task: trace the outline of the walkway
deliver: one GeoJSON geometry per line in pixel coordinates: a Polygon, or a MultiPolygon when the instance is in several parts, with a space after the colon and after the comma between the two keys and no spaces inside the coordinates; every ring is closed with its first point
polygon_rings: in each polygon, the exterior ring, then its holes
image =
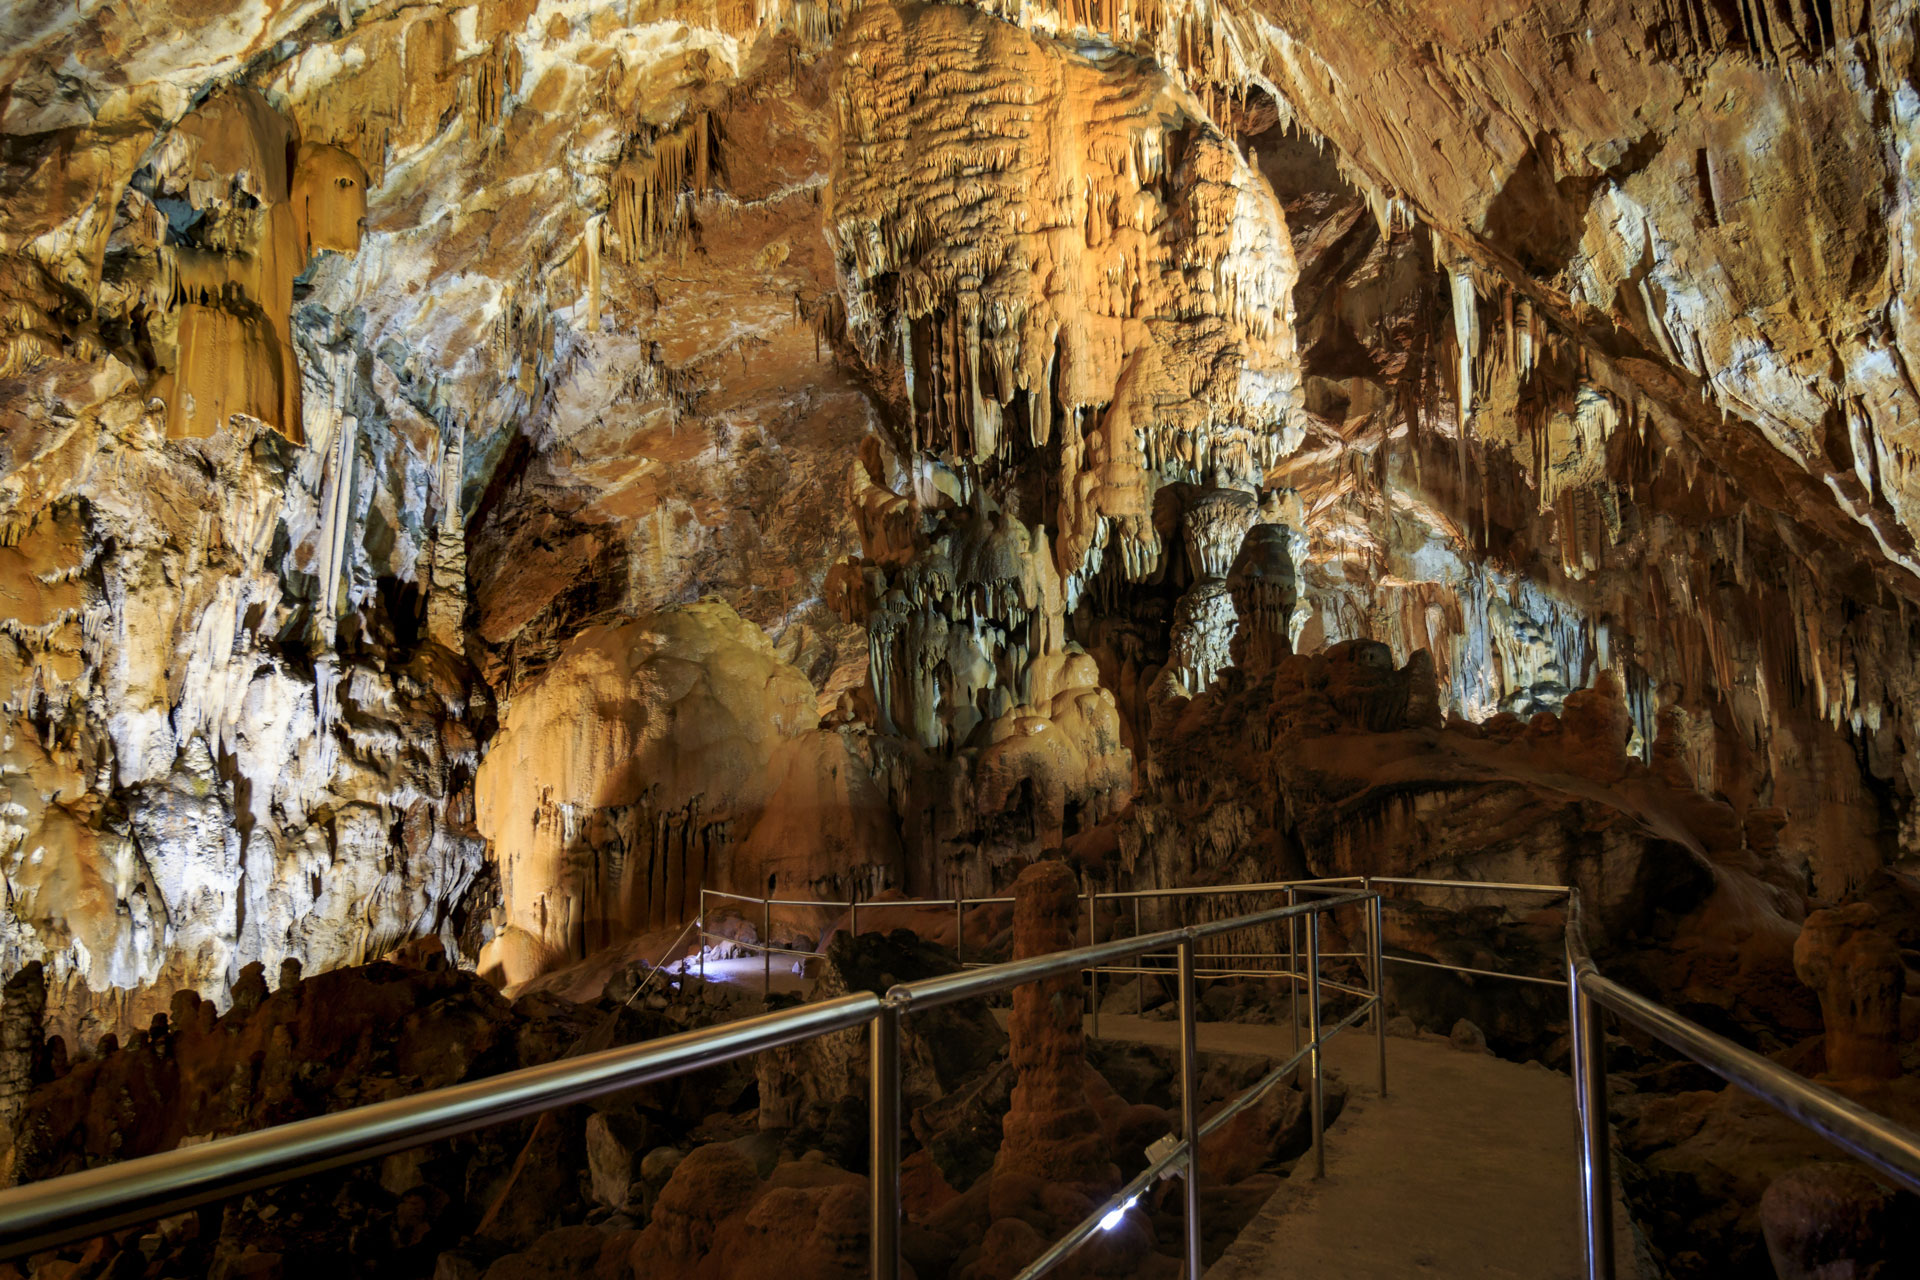
{"type": "MultiPolygon", "coordinates": [[[[1388,1098],[1378,1097],[1374,1037],[1362,1027],[1336,1035],[1326,1049],[1326,1066],[1351,1086],[1346,1107],[1328,1135],[1327,1178],[1316,1181],[1306,1158],[1208,1273],[1205,1280],[1456,1280],[1575,1280],[1583,1274],[1571,1081],[1543,1067],[1464,1052],[1439,1039],[1388,1039],[1388,1098]]],[[[1285,1056],[1292,1048],[1291,1033],[1283,1026],[1201,1023],[1200,1048],[1285,1056]]],[[[1178,1024],[1102,1014],[1103,1036],[1167,1045],[1177,1044],[1178,1024]]],[[[1616,1199],[1621,1258],[1633,1256],[1616,1199]]],[[[1627,1280],[1635,1270],[1624,1261],[1617,1274],[1627,1280]]]]}

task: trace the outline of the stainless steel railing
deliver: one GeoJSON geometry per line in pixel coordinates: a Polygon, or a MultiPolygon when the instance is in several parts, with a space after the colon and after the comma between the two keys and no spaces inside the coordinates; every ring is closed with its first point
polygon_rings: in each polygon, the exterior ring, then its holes
{"type": "Polygon", "coordinates": [[[1905,1189],[1920,1194],[1920,1134],[1866,1108],[1698,1025],[1658,1002],[1625,987],[1601,974],[1589,951],[1579,894],[1571,893],[1565,943],[1576,1107],[1580,1130],[1581,1189],[1588,1280],[1614,1280],[1612,1202],[1603,1009],[1611,1011],[1861,1159],[1905,1189]]]}
{"type": "Polygon", "coordinates": [[[559,1061],[64,1176],[0,1192],[0,1258],[12,1258],[188,1209],[220,1198],[377,1157],[553,1108],[591,1099],[835,1031],[857,1028],[872,1020],[882,1003],[878,996],[863,992],[778,1013],[559,1061]]]}
{"type": "MultiPolygon", "coordinates": [[[[860,909],[953,907],[956,959],[965,967],[965,914],[969,907],[1013,902],[1007,896],[902,899],[834,900],[760,897],[701,887],[696,925],[703,946],[698,959],[704,975],[707,942],[716,942],[763,955],[764,991],[772,995],[771,956],[824,958],[824,951],[776,947],[770,942],[774,907],[848,912],[848,931],[858,934],[860,909]],[[707,929],[708,898],[760,907],[760,937],[753,941],[732,938],[707,929]]],[[[1100,904],[1131,903],[1135,935],[1141,934],[1141,903],[1158,899],[1178,901],[1282,893],[1290,906],[1304,893],[1371,892],[1381,886],[1408,889],[1436,889],[1566,897],[1566,886],[1509,882],[1353,875],[1218,886],[1192,886],[1121,891],[1089,891],[1079,896],[1086,905],[1089,942],[1096,939],[1100,904]]],[[[1195,978],[1210,980],[1232,978],[1285,979],[1288,983],[1290,1018],[1296,1050],[1299,1046],[1299,999],[1306,980],[1299,967],[1299,939],[1296,924],[1289,923],[1286,953],[1236,953],[1196,967],[1195,978]],[[1275,960],[1286,959],[1286,968],[1244,966],[1229,961],[1275,960]]],[[[1480,968],[1409,956],[1386,954],[1381,940],[1383,902],[1394,894],[1382,893],[1372,907],[1364,928],[1371,940],[1364,951],[1322,952],[1321,959],[1353,959],[1415,967],[1564,988],[1567,979],[1480,968]]],[[[1099,1035],[1101,1012],[1100,977],[1124,975],[1171,977],[1171,967],[1143,964],[1131,966],[1106,965],[1087,969],[1092,1033],[1099,1035]]],[[[1363,997],[1367,991],[1322,979],[1322,986],[1363,997]]],[[[1367,974],[1368,989],[1381,990],[1384,971],[1367,974]]],[[[1145,1010],[1143,984],[1139,1012],[1145,1010]]]]}
{"type": "MultiPolygon", "coordinates": [[[[1564,886],[1354,876],[1340,881],[1139,892],[1174,897],[1280,891],[1292,899],[1287,906],[898,985],[882,996],[860,993],[206,1143],[0,1192],[0,1259],[18,1257],[269,1185],[313,1174],[827,1034],[871,1025],[873,1274],[887,1280],[899,1275],[899,1020],[915,1010],[996,993],[1032,981],[1082,972],[1132,972],[1123,963],[1170,950],[1176,955],[1182,1074],[1182,1139],[1040,1256],[1019,1279],[1038,1280],[1169,1172],[1185,1169],[1185,1251],[1190,1275],[1199,1274],[1197,1143],[1307,1063],[1316,1172],[1325,1171],[1322,1048],[1331,1037],[1368,1016],[1373,1023],[1385,1095],[1384,964],[1417,964],[1472,974],[1568,987],[1588,1280],[1613,1280],[1612,1202],[1603,1011],[1612,1011],[1855,1155],[1901,1186],[1920,1194],[1920,1135],[1727,1040],[1600,973],[1589,951],[1580,896],[1564,886]],[[1306,964],[1285,971],[1247,970],[1248,976],[1286,976],[1307,993],[1308,1039],[1294,1054],[1204,1124],[1198,1123],[1196,1005],[1199,947],[1208,938],[1284,923],[1291,938],[1305,924],[1306,964]],[[1564,980],[1384,955],[1381,906],[1387,888],[1543,893],[1568,897],[1564,980]],[[1335,909],[1362,904],[1370,919],[1363,958],[1371,991],[1321,978],[1320,920],[1335,909]],[[1331,1026],[1321,1026],[1322,991],[1328,987],[1361,996],[1359,1004],[1331,1026]]],[[[878,906],[949,905],[952,900],[923,900],[878,906]]],[[[793,900],[794,906],[846,906],[793,900]]]]}
{"type": "MultiPolygon", "coordinates": [[[[1354,959],[1366,962],[1364,989],[1317,977],[1319,987],[1361,997],[1384,992],[1384,964],[1395,964],[1564,988],[1566,979],[1479,968],[1385,952],[1383,906],[1388,894],[1376,891],[1379,886],[1566,897],[1566,886],[1489,881],[1353,875],[1218,886],[1191,886],[1137,890],[1088,891],[1079,896],[1086,903],[1088,941],[1097,937],[1100,904],[1131,903],[1135,936],[1141,934],[1141,903],[1152,899],[1183,901],[1282,893],[1288,906],[1296,905],[1301,894],[1334,895],[1357,891],[1372,895],[1364,924],[1365,950],[1319,953],[1317,960],[1354,959]]],[[[956,959],[965,967],[965,920],[968,907],[1013,902],[1011,897],[995,896],[858,901],[763,898],[701,886],[696,928],[702,943],[699,962],[704,976],[708,940],[763,954],[764,992],[772,995],[771,958],[774,954],[823,959],[824,952],[778,947],[771,943],[773,907],[848,912],[848,930],[857,935],[860,909],[953,907],[956,959]],[[761,932],[756,942],[731,938],[707,929],[708,898],[760,906],[761,932]]],[[[1309,981],[1300,966],[1298,918],[1287,921],[1287,952],[1212,957],[1220,963],[1194,968],[1195,979],[1251,978],[1287,980],[1290,1023],[1295,1051],[1301,1049],[1300,999],[1309,981]],[[1286,968],[1239,966],[1225,960],[1279,960],[1284,956],[1286,968]]],[[[1144,958],[1136,965],[1091,965],[1086,969],[1092,1033],[1100,1034],[1100,980],[1103,975],[1175,976],[1171,967],[1147,964],[1144,958]]],[[[1377,1036],[1379,1089],[1387,1094],[1384,1034],[1377,1036]]],[[[1144,1013],[1145,987],[1142,983],[1140,1012],[1144,1013]]]]}
{"type": "MultiPolygon", "coordinates": [[[[1343,906],[1367,902],[1372,895],[1352,893],[1255,913],[952,974],[894,987],[874,1025],[872,1080],[892,1082],[885,1100],[877,1084],[873,1116],[874,1145],[870,1173],[874,1202],[873,1274],[879,1280],[898,1280],[899,1264],[897,1232],[899,1227],[898,1018],[912,1010],[993,994],[1031,981],[1060,976],[1172,948],[1178,953],[1182,1078],[1182,1140],[1128,1186],[1142,1189],[1163,1172],[1185,1167],[1185,1256],[1190,1277],[1201,1275],[1199,1200],[1196,1153],[1203,1130],[1198,1121],[1197,1023],[1194,975],[1196,948],[1205,939],[1302,917],[1308,919],[1311,1038],[1304,1051],[1309,1067],[1312,1127],[1317,1173],[1325,1173],[1323,1065],[1320,1051],[1329,1037],[1371,1012],[1376,1036],[1384,1044],[1384,1008],[1376,991],[1331,1029],[1319,1026],[1318,924],[1322,915],[1343,906]]],[[[1127,1205],[1117,1196],[1088,1216],[1016,1279],[1035,1280],[1088,1238],[1108,1214],[1127,1205]]],[[[1237,1100],[1243,1108],[1286,1076],[1280,1069],[1256,1084],[1237,1100]]]]}
{"type": "MultiPolygon", "coordinates": [[[[0,1192],[0,1259],[18,1257],[298,1177],[313,1174],[827,1034],[871,1026],[872,1267],[875,1277],[896,1280],[901,1269],[899,1020],[915,1011],[1167,950],[1178,953],[1182,1080],[1182,1139],[1094,1216],[1078,1225],[1022,1275],[1034,1280],[1090,1237],[1109,1212],[1122,1211],[1153,1179],[1176,1168],[1185,1169],[1185,1250],[1190,1275],[1200,1274],[1198,1141],[1287,1077],[1305,1059],[1309,1066],[1313,1144],[1318,1172],[1325,1168],[1322,1046],[1334,1035],[1369,1014],[1384,1046],[1384,1006],[1377,988],[1332,1027],[1320,1026],[1319,921],[1329,911],[1378,898],[1356,891],[1224,920],[1197,924],[895,986],[883,996],[860,993],[638,1044],[615,1048],[463,1084],[110,1165],[0,1192]],[[1307,921],[1310,1042],[1203,1126],[1198,1121],[1195,954],[1205,939],[1297,919],[1307,921]]],[[[1369,972],[1382,972],[1375,954],[1369,972]]]]}

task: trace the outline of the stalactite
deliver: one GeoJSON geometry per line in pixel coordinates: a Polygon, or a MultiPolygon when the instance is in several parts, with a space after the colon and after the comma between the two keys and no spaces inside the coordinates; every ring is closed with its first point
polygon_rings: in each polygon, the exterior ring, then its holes
{"type": "Polygon", "coordinates": [[[1470,271],[1464,263],[1454,266],[1450,278],[1455,340],[1459,349],[1458,395],[1459,419],[1463,435],[1472,416],[1474,403],[1474,371],[1480,345],[1480,331],[1477,296],[1470,271]]]}
{"type": "Polygon", "coordinates": [[[346,359],[340,359],[334,369],[333,392],[326,415],[332,424],[332,438],[328,441],[331,464],[324,503],[326,513],[320,530],[321,562],[316,582],[313,621],[316,638],[322,649],[331,651],[334,644],[341,580],[347,564],[346,543],[354,506],[354,467],[358,421],[346,408],[352,384],[352,367],[346,359]]]}
{"type": "Polygon", "coordinates": [[[601,300],[601,243],[604,215],[596,214],[588,219],[583,234],[583,246],[585,257],[585,284],[587,295],[587,332],[596,334],[600,328],[601,300]]]}
{"type": "Polygon", "coordinates": [[[674,129],[651,136],[644,134],[629,139],[627,149],[609,181],[610,205],[606,215],[621,262],[631,264],[672,241],[687,227],[691,201],[707,194],[721,165],[722,150],[717,116],[698,109],[674,129]]]}

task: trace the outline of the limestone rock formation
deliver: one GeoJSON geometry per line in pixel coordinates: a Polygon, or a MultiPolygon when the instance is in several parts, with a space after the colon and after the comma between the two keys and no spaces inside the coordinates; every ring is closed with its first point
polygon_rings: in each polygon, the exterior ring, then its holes
{"type": "MultiPolygon", "coordinates": [[[[758,1122],[762,1128],[822,1129],[831,1124],[834,1109],[850,1099],[860,1104],[868,1095],[869,1035],[859,1029],[831,1034],[757,1055],[755,1063],[760,1099],[758,1122]]],[[[901,1092],[904,1107],[917,1115],[994,1065],[1005,1052],[1007,1037],[982,1002],[970,1001],[915,1013],[902,1022],[900,1037],[901,1092]]],[[[890,933],[834,934],[809,996],[818,1001],[865,990],[881,995],[895,984],[915,981],[958,969],[951,954],[902,929],[890,933]]]]}
{"type": "Polygon", "coordinates": [[[1807,917],[1793,952],[1798,975],[1819,995],[1825,1026],[1824,1049],[1828,1074],[1845,1079],[1891,1079],[1900,1075],[1901,1023],[1900,1005],[1906,982],[1906,967],[1896,941],[1878,928],[1880,914],[1870,903],[1860,902],[1845,907],[1814,912],[1807,917]]]}
{"type": "Polygon", "coordinates": [[[722,603],[704,602],[616,627],[593,628],[575,637],[512,703],[476,780],[476,819],[496,851],[504,901],[503,929],[484,962],[517,982],[533,976],[554,957],[577,958],[637,931],[693,914],[702,884],[741,883],[803,892],[870,858],[897,875],[884,801],[842,733],[820,727],[815,690],[800,672],[779,658],[768,639],[722,603]]]}
{"type": "Polygon", "coordinates": [[[697,1148],[678,1164],[662,1192],[653,1221],[633,1244],[631,1263],[637,1275],[671,1274],[715,1278],[775,1272],[802,1280],[848,1280],[868,1273],[868,1191],[864,1179],[823,1164],[798,1161],[777,1166],[763,1183],[751,1162],[727,1145],[716,1144],[697,1148]]]}

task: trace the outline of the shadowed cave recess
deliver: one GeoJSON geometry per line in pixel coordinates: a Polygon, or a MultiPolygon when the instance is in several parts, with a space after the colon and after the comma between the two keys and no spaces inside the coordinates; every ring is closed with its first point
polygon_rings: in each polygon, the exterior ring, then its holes
{"type": "MultiPolygon", "coordinates": [[[[0,1173],[7,1186],[957,967],[1269,907],[1256,893],[1086,911],[1080,894],[1374,874],[1577,886],[1603,968],[1716,1032],[1910,1126],[1920,1116],[1920,666],[1920,8],[1894,0],[993,0],[936,4],[799,0],[26,0],[0,8],[0,1173]],[[709,905],[705,978],[682,936],[706,889],[843,906],[709,905]],[[1011,895],[1019,907],[887,908],[888,900],[1011,895]]],[[[867,1049],[855,1031],[4,1263],[0,1277],[516,1280],[868,1275],[867,1049]]],[[[917,1280],[1009,1280],[1179,1129],[1179,1064],[1163,1045],[1079,1030],[1084,1000],[1143,1025],[1172,1017],[1167,984],[1121,976],[1005,1010],[965,1003],[906,1023],[904,1253],[917,1280]]],[[[1802,1130],[1636,1030],[1609,1035],[1614,1156],[1641,1278],[1888,1277],[1920,1272],[1915,1206],[1802,1130]]],[[[1397,1035],[1568,1070],[1565,992],[1395,965],[1386,994],[1397,1035]]],[[[1452,893],[1391,907],[1388,952],[1471,967],[1556,974],[1566,913],[1560,902],[1452,893]]],[[[1298,1081],[1244,1114],[1201,1156],[1210,1262],[1309,1161],[1298,1081]]],[[[1165,1187],[1059,1274],[1178,1278],[1182,1201],[1165,1187]]],[[[1227,978],[1202,986],[1204,1020],[1260,1027],[1290,1018],[1283,985],[1227,978]]],[[[1266,1072],[1269,1058],[1210,1050],[1202,1093],[1214,1105],[1266,1072]]],[[[1285,934],[1259,930],[1224,944],[1267,965],[1285,934]]]]}

